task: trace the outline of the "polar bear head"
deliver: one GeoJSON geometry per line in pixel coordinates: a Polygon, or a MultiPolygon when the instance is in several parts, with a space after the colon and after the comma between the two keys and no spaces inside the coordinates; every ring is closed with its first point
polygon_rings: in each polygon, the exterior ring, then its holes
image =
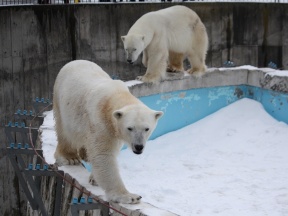
{"type": "Polygon", "coordinates": [[[120,109],[113,112],[113,116],[116,120],[116,126],[118,129],[119,136],[132,150],[136,154],[140,154],[143,152],[146,142],[155,128],[157,124],[158,120],[164,113],[160,111],[154,111],[143,105],[130,105],[120,109]]]}
{"type": "Polygon", "coordinates": [[[136,61],[138,57],[144,49],[144,38],[146,38],[142,35],[136,34],[128,34],[130,35],[122,36],[121,38],[123,42],[127,60],[128,63],[132,64],[136,61]]]}

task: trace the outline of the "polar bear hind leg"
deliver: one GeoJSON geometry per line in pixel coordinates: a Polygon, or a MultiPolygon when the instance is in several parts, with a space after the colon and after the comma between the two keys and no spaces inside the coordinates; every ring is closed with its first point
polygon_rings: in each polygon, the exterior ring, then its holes
{"type": "Polygon", "coordinates": [[[72,146],[63,135],[62,131],[62,127],[61,120],[59,114],[59,109],[57,105],[57,101],[56,103],[54,99],[53,103],[54,105],[53,104],[54,115],[56,123],[55,128],[57,132],[57,140],[58,142],[56,150],[54,154],[54,156],[56,160],[56,164],[61,165],[73,165],[80,164],[80,159],[78,155],[77,149],[72,148],[71,146],[72,146]]]}
{"type": "Polygon", "coordinates": [[[206,71],[206,66],[204,62],[203,57],[202,57],[198,55],[189,54],[188,57],[189,60],[192,67],[192,68],[188,70],[188,73],[193,75],[197,77],[201,77],[206,71]]]}
{"type": "Polygon", "coordinates": [[[184,55],[180,53],[172,52],[174,51],[169,51],[169,60],[167,70],[167,72],[179,72],[184,71],[183,65],[184,55]]]}
{"type": "Polygon", "coordinates": [[[56,160],[56,162],[59,166],[64,165],[76,165],[81,163],[80,160],[80,159],[77,153],[77,149],[75,149],[71,148],[71,144],[70,144],[64,139],[58,136],[58,142],[56,150],[54,156],[56,160]]]}
{"type": "Polygon", "coordinates": [[[206,71],[207,68],[205,64],[206,58],[206,54],[208,49],[208,45],[209,43],[208,38],[204,24],[198,19],[197,19],[193,25],[191,30],[195,33],[191,35],[192,37],[192,45],[190,50],[188,51],[187,56],[192,68],[188,71],[189,74],[193,74],[194,76],[199,77],[203,75],[206,71]]]}

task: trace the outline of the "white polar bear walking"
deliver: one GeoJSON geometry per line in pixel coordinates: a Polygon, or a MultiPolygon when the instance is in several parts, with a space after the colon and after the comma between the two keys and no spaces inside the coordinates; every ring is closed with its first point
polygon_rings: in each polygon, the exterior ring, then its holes
{"type": "Polygon", "coordinates": [[[76,60],[65,65],[60,71],[56,79],[54,87],[53,108],[56,126],[55,124],[58,143],[54,156],[58,165],[76,164],[80,163],[81,157],[87,157],[88,161],[92,164],[92,172],[90,178],[90,182],[97,184],[104,189],[108,200],[116,202],[127,203],[138,203],[142,196],[135,194],[129,193],[122,181],[119,172],[116,158],[124,142],[132,149],[135,154],[140,154],[144,151],[145,144],[150,135],[156,127],[158,119],[163,115],[163,112],[151,110],[139,100],[130,93],[126,85],[121,80],[113,80],[97,64],[84,60],[76,60]]]}
{"type": "Polygon", "coordinates": [[[168,8],[145,14],[137,20],[133,26],[129,30],[127,35],[121,37],[126,54],[127,60],[129,63],[133,63],[143,51],[142,63],[147,69],[145,75],[140,79],[145,82],[157,82],[165,78],[166,70],[174,72],[179,71],[183,71],[183,61],[187,57],[193,67],[187,72],[200,77],[206,70],[205,60],[208,47],[208,38],[205,27],[198,15],[192,10],[184,6],[173,6],[168,8]]]}

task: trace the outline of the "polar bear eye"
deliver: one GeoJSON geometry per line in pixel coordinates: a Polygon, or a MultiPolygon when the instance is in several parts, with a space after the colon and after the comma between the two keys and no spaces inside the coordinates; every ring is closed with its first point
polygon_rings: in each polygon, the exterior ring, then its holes
{"type": "Polygon", "coordinates": [[[131,128],[133,127],[131,127],[126,128],[130,131],[134,130],[131,128]]]}
{"type": "Polygon", "coordinates": [[[136,51],[136,48],[134,48],[133,51],[136,51]]]}
{"type": "Polygon", "coordinates": [[[148,130],[149,132],[149,128],[145,128],[146,133],[148,130]]]}

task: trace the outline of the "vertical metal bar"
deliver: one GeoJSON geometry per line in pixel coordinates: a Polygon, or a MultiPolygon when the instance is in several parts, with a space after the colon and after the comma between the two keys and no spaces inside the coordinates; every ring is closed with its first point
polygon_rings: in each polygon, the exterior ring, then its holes
{"type": "Polygon", "coordinates": [[[74,216],[79,216],[79,212],[77,207],[74,203],[74,205],[72,204],[70,208],[71,212],[71,215],[74,216]]]}
{"type": "Polygon", "coordinates": [[[28,187],[26,182],[27,182],[24,178],[23,174],[21,173],[17,163],[16,160],[16,155],[13,155],[9,154],[8,156],[15,171],[24,192],[26,195],[29,202],[30,203],[33,210],[37,210],[38,208],[37,204],[33,198],[28,187]]]}
{"type": "MultiPolygon", "coordinates": [[[[102,205],[100,207],[102,215],[103,216],[109,216],[109,212],[110,210],[108,206],[102,205]]],[[[108,201],[107,204],[108,205],[109,205],[108,201]]]]}
{"type": "MultiPolygon", "coordinates": [[[[63,178],[59,176],[56,174],[57,181],[56,182],[57,185],[56,186],[55,200],[54,215],[56,216],[61,214],[61,210],[62,198],[62,192],[63,178]]],[[[58,171],[63,177],[64,173],[63,171],[62,171],[58,171]]]]}
{"type": "MultiPolygon", "coordinates": [[[[40,190],[41,185],[41,181],[42,177],[40,176],[34,176],[34,180],[36,187],[40,190]]],[[[34,164],[40,164],[42,167],[42,161],[37,155],[36,158],[36,162],[35,160],[36,163],[34,164]]]]}
{"type": "MultiPolygon", "coordinates": [[[[42,216],[48,216],[42,200],[42,198],[39,192],[38,193],[39,188],[37,188],[34,180],[32,176],[25,174],[25,171],[24,173],[25,177],[27,178],[28,182],[33,194],[34,199],[35,199],[38,204],[39,207],[42,214],[42,216]]],[[[23,168],[24,170],[25,164],[21,156],[17,158],[19,163],[23,168]]]]}
{"type": "Polygon", "coordinates": [[[12,143],[16,142],[15,141],[15,138],[12,137],[12,132],[11,127],[5,127],[5,133],[8,140],[9,144],[12,143]]]}

